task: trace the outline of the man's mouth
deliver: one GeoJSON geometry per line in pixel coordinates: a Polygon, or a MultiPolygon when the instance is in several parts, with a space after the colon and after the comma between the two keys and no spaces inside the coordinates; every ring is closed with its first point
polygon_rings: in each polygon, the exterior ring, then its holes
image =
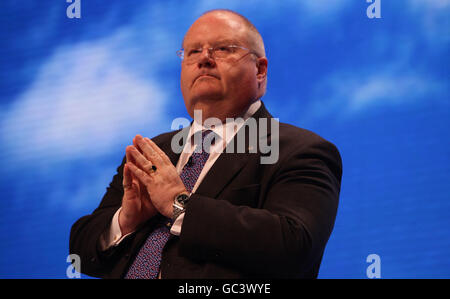
{"type": "Polygon", "coordinates": [[[218,77],[214,75],[208,74],[203,74],[198,76],[194,79],[193,83],[195,83],[198,79],[209,78],[214,78],[219,80],[219,77],[218,77]]]}

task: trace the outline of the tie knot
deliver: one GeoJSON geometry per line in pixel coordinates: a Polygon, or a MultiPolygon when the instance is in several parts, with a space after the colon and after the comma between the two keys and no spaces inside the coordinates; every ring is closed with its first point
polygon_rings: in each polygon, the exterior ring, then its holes
{"type": "Polygon", "coordinates": [[[203,130],[201,134],[202,136],[202,141],[206,139],[204,138],[207,138],[207,135],[208,137],[211,132],[212,134],[212,130],[203,130]]]}
{"type": "Polygon", "coordinates": [[[216,135],[212,130],[202,130],[204,131],[199,131],[193,135],[193,143],[196,145],[195,150],[196,153],[205,152],[210,153],[210,147],[215,143],[216,135]]]}

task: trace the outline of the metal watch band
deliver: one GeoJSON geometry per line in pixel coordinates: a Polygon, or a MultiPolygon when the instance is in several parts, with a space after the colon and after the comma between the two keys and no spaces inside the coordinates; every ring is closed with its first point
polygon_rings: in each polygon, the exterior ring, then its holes
{"type": "Polygon", "coordinates": [[[177,219],[179,215],[185,212],[185,205],[188,201],[190,196],[184,193],[181,193],[176,196],[174,200],[173,207],[172,224],[177,219]]]}
{"type": "Polygon", "coordinates": [[[174,203],[173,206],[173,211],[172,222],[176,222],[175,221],[178,217],[180,215],[185,212],[185,208],[180,206],[176,203],[174,203]]]}

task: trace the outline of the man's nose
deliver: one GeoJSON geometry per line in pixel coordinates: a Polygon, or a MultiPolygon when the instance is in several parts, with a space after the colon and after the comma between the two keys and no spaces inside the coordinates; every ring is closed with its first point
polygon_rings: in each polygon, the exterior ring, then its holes
{"type": "Polygon", "coordinates": [[[215,65],[215,61],[213,57],[212,56],[212,49],[205,48],[202,52],[200,57],[198,61],[198,66],[201,67],[214,67],[215,65]]]}

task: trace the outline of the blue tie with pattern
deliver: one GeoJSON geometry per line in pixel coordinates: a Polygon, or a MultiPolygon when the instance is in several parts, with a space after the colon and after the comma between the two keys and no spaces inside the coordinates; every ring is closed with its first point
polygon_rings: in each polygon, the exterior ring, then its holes
{"type": "MultiPolygon", "coordinates": [[[[137,255],[133,263],[125,276],[125,279],[154,279],[158,277],[159,270],[162,257],[162,252],[164,247],[170,236],[170,230],[167,224],[171,219],[166,218],[161,221],[151,233],[137,255]]],[[[189,193],[191,192],[205,164],[209,157],[209,150],[203,150],[200,152],[194,151],[182,171],[180,177],[186,188],[189,193]]],[[[201,140],[202,144],[207,135],[213,131],[208,130],[202,132],[201,140]]]]}

